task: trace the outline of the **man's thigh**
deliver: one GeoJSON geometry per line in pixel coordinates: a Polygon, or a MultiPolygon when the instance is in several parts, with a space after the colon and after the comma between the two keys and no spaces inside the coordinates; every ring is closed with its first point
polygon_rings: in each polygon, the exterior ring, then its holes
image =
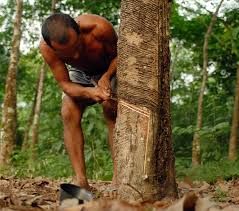
{"type": "Polygon", "coordinates": [[[96,102],[92,100],[88,99],[84,99],[76,97],[71,97],[67,95],[67,94],[63,92],[62,95],[62,105],[63,105],[65,101],[72,101],[76,106],[82,108],[80,109],[85,108],[88,106],[90,106],[96,104],[96,102]]]}

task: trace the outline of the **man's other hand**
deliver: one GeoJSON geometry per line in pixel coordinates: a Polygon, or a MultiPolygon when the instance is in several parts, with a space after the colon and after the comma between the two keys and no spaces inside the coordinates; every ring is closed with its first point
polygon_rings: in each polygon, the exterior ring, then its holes
{"type": "Polygon", "coordinates": [[[110,79],[105,73],[100,79],[98,82],[98,86],[105,90],[107,93],[111,94],[111,84],[110,79]]]}
{"type": "Polygon", "coordinates": [[[88,87],[88,97],[93,100],[99,103],[103,103],[101,102],[106,101],[110,99],[110,92],[104,89],[99,86],[97,87],[88,87]]]}

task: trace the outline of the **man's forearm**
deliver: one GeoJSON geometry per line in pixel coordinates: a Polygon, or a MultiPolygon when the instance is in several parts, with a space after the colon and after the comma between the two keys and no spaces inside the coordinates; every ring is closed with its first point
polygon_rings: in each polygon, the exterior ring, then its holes
{"type": "Polygon", "coordinates": [[[115,57],[111,62],[108,69],[105,73],[106,76],[110,79],[116,74],[117,68],[117,57],[115,57]]]}
{"type": "Polygon", "coordinates": [[[68,95],[72,97],[79,97],[83,99],[87,99],[89,98],[89,94],[88,89],[87,87],[84,87],[78,84],[70,82],[62,82],[64,83],[60,83],[60,85],[63,91],[68,95]]]}

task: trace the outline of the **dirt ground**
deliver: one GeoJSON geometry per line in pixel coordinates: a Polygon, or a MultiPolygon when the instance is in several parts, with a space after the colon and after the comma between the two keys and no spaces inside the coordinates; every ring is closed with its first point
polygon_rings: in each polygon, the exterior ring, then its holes
{"type": "MultiPolygon", "coordinates": [[[[51,180],[39,177],[39,178],[20,179],[12,177],[0,177],[0,210],[6,211],[17,210],[30,210],[56,210],[59,205],[59,187],[61,183],[65,182],[69,182],[71,180],[51,180]]],[[[205,182],[200,182],[187,180],[178,182],[178,186],[180,198],[186,194],[190,192],[194,192],[201,198],[209,198],[216,203],[219,209],[222,209],[230,205],[239,205],[239,179],[228,181],[224,181],[220,180],[216,183],[212,185],[205,182]]],[[[110,184],[109,182],[98,181],[96,182],[91,182],[91,185],[95,188],[99,190],[103,190],[108,188],[110,184]]],[[[102,195],[101,198],[108,197],[110,196],[102,195]]]]}

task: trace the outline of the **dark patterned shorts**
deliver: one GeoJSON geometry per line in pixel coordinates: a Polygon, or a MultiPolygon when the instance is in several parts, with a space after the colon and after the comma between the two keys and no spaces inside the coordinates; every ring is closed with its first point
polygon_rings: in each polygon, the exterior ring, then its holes
{"type": "MultiPolygon", "coordinates": [[[[88,75],[82,70],[77,69],[68,65],[67,64],[67,68],[69,72],[69,76],[70,80],[74,83],[77,83],[85,87],[93,87],[97,85],[97,83],[102,76],[103,74],[94,75],[90,76],[88,75]]],[[[116,76],[113,76],[111,80],[111,87],[112,93],[116,93],[116,76]]],[[[63,91],[62,99],[66,94],[63,91]]]]}

